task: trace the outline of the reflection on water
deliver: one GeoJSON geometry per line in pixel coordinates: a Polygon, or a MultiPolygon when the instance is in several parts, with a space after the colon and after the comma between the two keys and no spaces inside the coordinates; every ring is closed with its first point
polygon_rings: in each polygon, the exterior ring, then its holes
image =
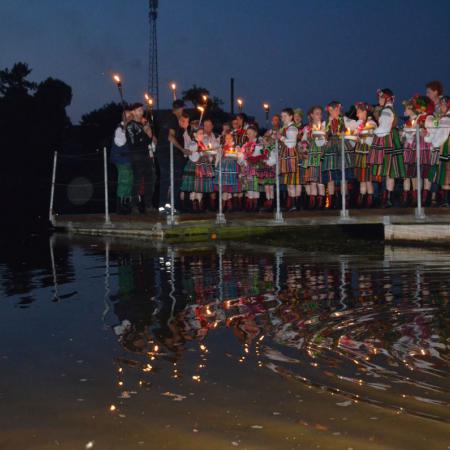
{"type": "MultiPolygon", "coordinates": [[[[133,429],[137,412],[168,421],[174,411],[147,409],[157,396],[174,405],[182,423],[189,423],[193,433],[215,430],[212,442],[201,444],[195,434],[180,448],[199,448],[204,445],[251,448],[310,448],[347,448],[342,445],[359,444],[358,448],[402,447],[417,426],[428,448],[444,448],[446,427],[450,421],[449,341],[450,256],[442,253],[386,249],[384,257],[346,256],[310,253],[241,244],[146,248],[142,245],[91,241],[76,242],[51,240],[48,263],[23,270],[13,270],[8,260],[0,269],[4,300],[0,307],[14,321],[30,321],[25,312],[41,307],[34,299],[38,290],[46,311],[59,325],[47,324],[46,332],[66,337],[60,321],[71,320],[70,339],[83,340],[88,347],[77,347],[72,353],[95,355],[95,346],[103,339],[96,364],[103,367],[91,370],[91,376],[102,373],[102,383],[111,386],[101,399],[105,386],[90,391],[93,411],[103,410],[106,422],[116,420],[133,429]],[[271,444],[258,444],[258,437],[242,432],[243,417],[232,424],[226,416],[232,409],[261,400],[267,409],[245,405],[246,428],[254,431],[274,427],[271,444]],[[405,427],[400,438],[395,426],[360,423],[359,414],[375,421],[384,415],[405,427]],[[355,426],[342,433],[332,426],[336,420],[347,420],[352,413],[355,426]],[[361,428],[371,428],[368,441],[361,445],[361,428]],[[265,411],[277,423],[259,424],[265,411]],[[295,430],[277,429],[295,423],[295,430]],[[189,422],[182,412],[198,418],[189,422]],[[305,405],[299,412],[299,401],[305,405]],[[283,433],[291,436],[288,443],[283,433]]],[[[116,448],[134,448],[147,442],[130,438],[116,448]]],[[[423,448],[424,442],[409,441],[408,448],[423,448]]],[[[49,357],[44,370],[52,371],[53,358],[49,357]]],[[[26,364],[16,355],[16,371],[26,364]]],[[[168,438],[161,438],[159,448],[164,448],[168,438]]],[[[47,342],[50,354],[56,342],[47,342]]],[[[41,389],[49,388],[43,376],[41,389]]],[[[111,442],[98,448],[115,448],[111,442]]]]}

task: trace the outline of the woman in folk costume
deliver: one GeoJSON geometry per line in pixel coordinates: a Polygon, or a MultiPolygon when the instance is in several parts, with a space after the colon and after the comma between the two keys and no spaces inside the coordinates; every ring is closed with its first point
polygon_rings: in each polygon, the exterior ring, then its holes
{"type": "MultiPolygon", "coordinates": [[[[232,200],[234,195],[242,192],[239,178],[240,166],[243,160],[242,155],[235,146],[232,133],[228,132],[223,135],[223,144],[220,151],[222,159],[222,192],[223,210],[224,212],[233,210],[232,200]]],[[[219,157],[216,161],[215,190],[217,193],[219,190],[219,157]]]]}
{"type": "Polygon", "coordinates": [[[258,142],[258,132],[255,126],[249,126],[247,130],[247,142],[240,148],[244,156],[245,164],[241,171],[241,178],[243,185],[243,189],[246,193],[246,207],[247,211],[257,211],[258,207],[258,200],[260,196],[259,188],[258,169],[259,163],[262,162],[262,152],[263,148],[262,144],[258,142]]]}
{"type": "MultiPolygon", "coordinates": [[[[203,121],[204,136],[203,141],[207,147],[209,149],[213,152],[218,152],[220,145],[220,140],[214,133],[214,125],[211,119],[208,118],[203,121]]],[[[216,201],[217,197],[215,192],[209,194],[209,208],[212,212],[216,210],[216,201]]]]}
{"type": "Polygon", "coordinates": [[[294,108],[294,125],[298,128],[297,144],[297,148],[299,156],[299,174],[300,194],[301,197],[303,186],[305,186],[305,190],[309,191],[308,190],[305,185],[306,185],[305,181],[305,177],[307,166],[307,161],[306,156],[303,145],[301,143],[303,126],[302,122],[304,114],[302,108],[294,108]]]}
{"type": "Polygon", "coordinates": [[[352,120],[345,117],[345,122],[346,126],[357,138],[355,149],[354,177],[358,180],[360,187],[360,191],[356,201],[357,208],[365,205],[370,208],[373,204],[373,197],[374,191],[371,179],[370,168],[368,164],[368,159],[370,150],[373,140],[373,131],[378,126],[369,114],[370,106],[364,102],[359,102],[355,104],[357,120],[352,120]]]}
{"type": "Polygon", "coordinates": [[[214,192],[213,180],[214,180],[213,158],[209,152],[211,151],[205,143],[204,140],[204,130],[201,128],[194,133],[194,140],[191,145],[191,149],[192,153],[190,158],[195,164],[194,191],[192,196],[194,212],[200,212],[203,208],[202,202],[204,193],[205,194],[214,192]]]}
{"type": "Polygon", "coordinates": [[[299,177],[299,156],[297,146],[298,129],[294,124],[293,120],[294,112],[290,107],[283,110],[281,115],[283,126],[279,132],[278,137],[280,141],[280,149],[279,153],[280,163],[280,172],[281,182],[287,186],[288,194],[286,205],[287,209],[292,211],[296,209],[295,203],[301,193],[301,187],[299,177]]]}
{"type": "Polygon", "coordinates": [[[403,152],[397,127],[397,118],[393,108],[394,98],[394,93],[389,88],[378,90],[378,104],[376,118],[378,122],[378,127],[373,131],[375,135],[369,155],[369,164],[372,170],[372,181],[381,181],[385,176],[386,184],[386,189],[383,195],[382,203],[384,207],[392,207],[392,201],[391,197],[394,189],[396,178],[404,178],[405,174],[405,169],[403,159],[403,152]]]}
{"type": "Polygon", "coordinates": [[[263,149],[257,171],[258,179],[261,191],[263,189],[265,193],[265,200],[263,208],[263,211],[268,212],[273,210],[274,192],[274,187],[276,180],[276,172],[275,168],[276,162],[275,141],[275,137],[266,133],[262,140],[263,145],[263,149]]]}
{"type": "MultiPolygon", "coordinates": [[[[409,203],[408,196],[412,188],[412,203],[415,207],[417,203],[417,143],[416,128],[418,124],[420,128],[420,148],[421,152],[420,169],[421,177],[423,180],[423,187],[422,200],[425,205],[429,196],[431,185],[429,178],[433,179],[435,175],[435,170],[431,171],[432,166],[431,159],[431,145],[424,138],[426,133],[425,124],[427,118],[434,108],[433,104],[427,97],[416,95],[410,100],[403,102],[405,110],[405,115],[408,119],[401,133],[404,144],[404,152],[405,176],[403,186],[402,203],[405,205],[409,203]]],[[[437,160],[433,162],[436,164],[437,160]]]]}
{"type": "Polygon", "coordinates": [[[324,147],[323,153],[322,170],[322,177],[323,183],[327,185],[328,191],[328,203],[331,208],[336,207],[335,196],[335,184],[341,180],[341,135],[345,130],[344,121],[341,114],[342,106],[338,101],[333,101],[327,105],[328,119],[326,123],[326,136],[327,142],[324,147]]]}
{"type": "Polygon", "coordinates": [[[436,181],[443,191],[444,195],[443,202],[441,206],[448,207],[450,199],[449,197],[450,185],[450,120],[450,97],[443,96],[440,100],[439,105],[439,116],[434,117],[433,119],[427,117],[427,136],[425,136],[425,140],[430,142],[432,148],[435,149],[439,148],[440,156],[440,160],[437,174],[436,181]]]}
{"type": "MultiPolygon", "coordinates": [[[[234,117],[231,123],[232,127],[232,133],[234,142],[237,148],[242,147],[247,140],[246,127],[247,129],[246,118],[246,114],[240,113],[234,117]]],[[[243,195],[242,191],[236,194],[233,198],[234,204],[234,209],[239,210],[243,210],[243,195]]]]}
{"type": "MultiPolygon", "coordinates": [[[[180,192],[180,198],[182,202],[184,210],[192,209],[194,197],[195,164],[190,157],[188,157],[183,170],[180,192]],[[190,200],[190,207],[187,205],[190,200]]],[[[189,117],[187,114],[183,114],[179,121],[180,125],[184,130],[183,136],[184,144],[184,149],[191,150],[193,143],[193,134],[189,124],[189,117]]]]}
{"type": "Polygon", "coordinates": [[[322,181],[321,162],[323,147],[326,143],[325,134],[325,128],[326,124],[322,120],[323,110],[321,106],[313,106],[308,113],[309,124],[304,127],[303,131],[301,144],[303,148],[303,152],[306,157],[306,164],[305,179],[306,189],[309,196],[308,209],[318,208],[323,209],[325,205],[325,187],[322,181]]]}

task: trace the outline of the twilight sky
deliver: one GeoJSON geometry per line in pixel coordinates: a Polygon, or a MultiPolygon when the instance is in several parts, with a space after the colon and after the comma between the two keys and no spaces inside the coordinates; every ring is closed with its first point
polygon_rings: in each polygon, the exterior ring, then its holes
{"type": "MultiPolygon", "coordinates": [[[[160,0],[158,26],[161,107],[168,107],[171,99],[167,86],[170,80],[176,80],[181,90],[191,87],[194,83],[205,87],[225,101],[225,107],[229,110],[229,77],[234,76],[236,85],[235,94],[244,98],[247,111],[262,120],[261,101],[268,101],[274,111],[286,106],[307,108],[313,104],[324,104],[334,99],[342,101],[346,109],[352,102],[364,100],[374,102],[376,88],[389,87],[396,93],[398,101],[424,90],[424,84],[433,79],[441,79],[450,93],[450,2],[443,0],[424,1],[404,0],[353,1],[349,0],[280,0],[276,1],[260,0],[160,0]]],[[[122,73],[126,99],[140,102],[147,84],[148,25],[147,0],[0,0],[0,68],[9,67],[16,61],[26,61],[33,70],[31,79],[39,81],[49,76],[59,78],[72,86],[74,97],[69,112],[75,124],[82,114],[118,98],[110,77],[113,70],[122,73]]]]}

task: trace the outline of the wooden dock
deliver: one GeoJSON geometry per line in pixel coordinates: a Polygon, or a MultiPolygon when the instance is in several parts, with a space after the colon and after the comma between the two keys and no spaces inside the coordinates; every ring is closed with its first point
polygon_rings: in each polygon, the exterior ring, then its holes
{"type": "Polygon", "coordinates": [[[140,215],[111,215],[110,223],[106,223],[103,215],[56,215],[52,222],[55,229],[62,230],[75,234],[134,237],[174,241],[200,241],[220,239],[234,239],[266,234],[279,230],[302,228],[314,228],[317,232],[323,227],[365,227],[371,225],[383,227],[385,241],[425,244],[450,244],[450,209],[428,208],[424,219],[416,219],[412,208],[393,208],[389,209],[350,210],[350,218],[341,218],[338,210],[304,211],[285,213],[283,223],[276,223],[272,213],[230,213],[226,215],[227,224],[217,225],[215,213],[193,214],[183,214],[176,217],[178,222],[174,225],[168,224],[166,217],[158,214],[140,215]]]}

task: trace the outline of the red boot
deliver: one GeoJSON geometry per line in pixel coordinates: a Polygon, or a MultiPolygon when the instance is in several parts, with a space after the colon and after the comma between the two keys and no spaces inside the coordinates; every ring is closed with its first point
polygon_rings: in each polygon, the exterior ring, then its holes
{"type": "Polygon", "coordinates": [[[368,194],[367,196],[367,200],[366,202],[367,208],[371,208],[373,205],[373,194],[368,194]]]}
{"type": "Polygon", "coordinates": [[[416,207],[417,205],[417,201],[418,195],[417,190],[413,190],[415,191],[412,191],[412,202],[411,206],[412,206],[416,207]]]}
{"type": "Polygon", "coordinates": [[[318,198],[317,202],[317,206],[319,210],[323,210],[325,206],[325,197],[323,195],[319,195],[318,198]]]}

